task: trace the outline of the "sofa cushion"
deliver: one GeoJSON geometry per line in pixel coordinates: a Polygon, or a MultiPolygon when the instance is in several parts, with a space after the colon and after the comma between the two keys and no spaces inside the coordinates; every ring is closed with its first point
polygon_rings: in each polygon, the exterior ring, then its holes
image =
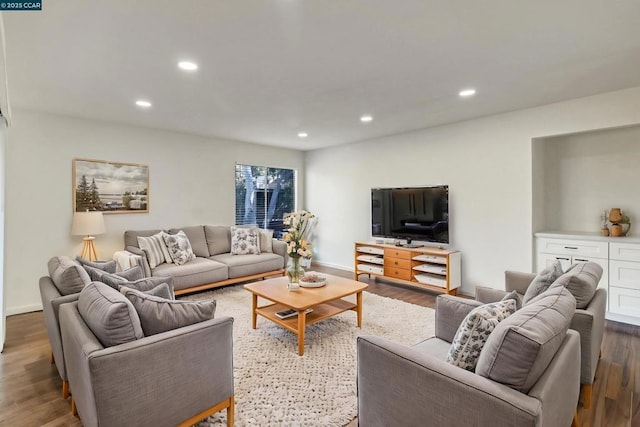
{"type": "Polygon", "coordinates": [[[105,284],[98,282],[91,282],[81,292],[78,299],[78,310],[87,325],[104,347],[108,347],[136,340],[144,336],[139,317],[132,303],[119,292],[105,284]]]}
{"type": "Polygon", "coordinates": [[[204,227],[207,246],[211,257],[212,256],[231,252],[231,238],[230,227],[226,226],[219,226],[205,225],[204,227]]]}
{"type": "Polygon", "coordinates": [[[164,234],[164,239],[172,259],[176,265],[183,265],[195,259],[196,257],[193,251],[188,237],[183,231],[179,231],[174,234],[164,234]]]}
{"type": "Polygon", "coordinates": [[[569,268],[566,273],[559,277],[552,286],[563,286],[573,295],[576,300],[576,307],[580,309],[586,308],[589,304],[594,295],[603,272],[602,267],[598,264],[591,261],[586,263],[576,263],[569,268]]]}
{"type": "Polygon", "coordinates": [[[259,229],[259,234],[260,252],[273,253],[273,237],[274,231],[266,229],[259,229]]]}
{"type": "Polygon", "coordinates": [[[196,256],[206,258],[210,256],[209,249],[207,245],[207,240],[205,234],[204,226],[200,225],[193,226],[178,228],[173,228],[169,230],[169,234],[176,234],[180,231],[183,231],[190,243],[193,252],[196,256]]]}
{"type": "Polygon", "coordinates": [[[451,344],[446,360],[446,362],[470,371],[474,371],[481,351],[490,334],[500,322],[516,311],[516,301],[510,298],[509,299],[491,303],[485,304],[474,309],[467,315],[460,325],[451,344]]]}
{"type": "Polygon", "coordinates": [[[80,292],[91,280],[88,274],[80,264],[65,256],[55,256],[50,259],[47,265],[49,276],[55,286],[62,295],[68,295],[80,292]]]}
{"type": "Polygon", "coordinates": [[[137,237],[149,237],[156,234],[164,230],[156,229],[152,230],[128,230],[124,232],[124,242],[125,248],[129,246],[133,246],[134,247],[139,248],[137,237]]]}
{"type": "Polygon", "coordinates": [[[230,231],[231,233],[231,254],[236,255],[260,254],[259,237],[259,233],[257,227],[231,227],[230,231]]]}
{"type": "Polygon", "coordinates": [[[434,336],[432,336],[412,346],[413,349],[417,351],[421,354],[430,356],[435,358],[441,361],[445,361],[447,357],[451,344],[447,341],[434,336]]]}
{"type": "Polygon", "coordinates": [[[196,259],[186,264],[179,266],[172,264],[163,264],[159,266],[153,272],[153,277],[163,277],[172,276],[174,279],[174,286],[175,290],[179,290],[195,286],[217,282],[228,279],[228,267],[224,264],[208,259],[196,257],[196,259]]]}
{"type": "Polygon", "coordinates": [[[241,255],[223,254],[210,257],[210,259],[224,264],[229,267],[229,278],[235,278],[264,273],[271,271],[276,271],[284,268],[284,257],[273,253],[265,253],[257,255],[241,255]]]}
{"type": "Polygon", "coordinates": [[[90,261],[83,258],[79,256],[76,256],[76,261],[84,267],[88,266],[110,273],[116,273],[116,263],[114,260],[100,261],[90,261]]]}
{"type": "Polygon", "coordinates": [[[498,324],[489,337],[480,355],[475,372],[480,375],[506,385],[526,394],[538,380],[554,356],[564,339],[575,310],[575,298],[563,287],[559,286],[548,290],[498,324]]]}
{"type": "Polygon", "coordinates": [[[216,300],[202,301],[181,301],[169,300],[146,294],[123,286],[121,290],[125,297],[129,299],[138,313],[145,336],[153,335],[214,318],[216,304],[216,300]]]}
{"type": "Polygon", "coordinates": [[[531,300],[545,291],[563,274],[563,271],[559,260],[557,260],[538,273],[531,283],[529,285],[523,298],[523,304],[527,304],[531,300]]]}
{"type": "Polygon", "coordinates": [[[149,237],[139,236],[137,237],[138,245],[146,254],[151,269],[155,268],[159,265],[166,262],[169,263],[174,262],[169,252],[164,238],[167,234],[162,231],[149,237]]]}

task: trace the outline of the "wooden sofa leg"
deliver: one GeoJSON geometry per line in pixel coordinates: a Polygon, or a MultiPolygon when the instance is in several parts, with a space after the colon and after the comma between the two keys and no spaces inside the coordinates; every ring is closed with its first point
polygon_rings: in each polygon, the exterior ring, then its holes
{"type": "Polygon", "coordinates": [[[593,386],[592,384],[582,384],[581,387],[581,392],[580,392],[582,399],[582,404],[583,408],[588,409],[591,405],[593,386]]]}
{"type": "Polygon", "coordinates": [[[235,409],[235,403],[233,395],[229,400],[229,405],[227,408],[227,427],[233,427],[234,425],[235,409]]]}
{"type": "Polygon", "coordinates": [[[579,427],[579,420],[577,410],[574,414],[574,416],[572,422],[571,427],[579,427]]]}
{"type": "Polygon", "coordinates": [[[69,396],[69,383],[67,380],[63,380],[62,385],[62,395],[64,399],[67,399],[69,396]]]}
{"type": "Polygon", "coordinates": [[[77,416],[78,414],[74,399],[73,400],[73,396],[71,399],[71,412],[73,416],[77,416]]]}

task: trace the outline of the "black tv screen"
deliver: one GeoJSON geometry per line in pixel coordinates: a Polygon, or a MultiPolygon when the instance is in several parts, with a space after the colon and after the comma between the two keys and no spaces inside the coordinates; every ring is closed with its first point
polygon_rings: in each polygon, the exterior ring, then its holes
{"type": "Polygon", "coordinates": [[[449,243],[449,217],[448,186],[426,186],[422,187],[398,188],[375,188],[371,190],[371,200],[372,236],[377,237],[405,239],[443,243],[449,243]]]}

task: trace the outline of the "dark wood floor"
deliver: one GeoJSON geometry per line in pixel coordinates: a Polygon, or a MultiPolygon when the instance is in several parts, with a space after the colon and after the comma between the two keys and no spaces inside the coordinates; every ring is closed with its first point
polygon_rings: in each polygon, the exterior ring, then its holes
{"type": "MultiPolygon", "coordinates": [[[[0,426],[80,426],[79,420],[71,415],[69,402],[61,397],[61,382],[54,365],[49,363],[50,351],[42,311],[7,317],[7,334],[4,351],[0,357],[0,426]]],[[[640,427],[640,328],[613,322],[607,322],[602,350],[602,358],[597,372],[592,405],[590,409],[579,408],[578,413],[581,426],[608,427],[626,426],[640,427]]],[[[363,275],[360,279],[370,284],[369,292],[428,307],[434,307],[436,296],[425,291],[378,281],[369,280],[363,275]]],[[[351,273],[314,265],[314,269],[351,278],[351,273]]]]}

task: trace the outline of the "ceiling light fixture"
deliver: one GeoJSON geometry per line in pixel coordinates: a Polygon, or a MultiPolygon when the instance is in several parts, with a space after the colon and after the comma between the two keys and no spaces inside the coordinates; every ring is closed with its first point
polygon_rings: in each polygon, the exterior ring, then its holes
{"type": "Polygon", "coordinates": [[[198,65],[195,63],[188,61],[182,61],[178,62],[178,67],[183,70],[188,71],[195,71],[198,69],[198,65]]]}
{"type": "Polygon", "coordinates": [[[373,117],[369,115],[364,115],[360,117],[360,121],[366,123],[371,122],[373,119],[373,117]]]}
{"type": "Polygon", "coordinates": [[[146,100],[138,100],[134,103],[138,106],[143,108],[147,108],[151,107],[152,103],[146,100]]]}
{"type": "Polygon", "coordinates": [[[460,97],[468,97],[472,96],[476,94],[476,90],[474,89],[466,89],[459,92],[459,94],[460,97]]]}
{"type": "Polygon", "coordinates": [[[298,135],[299,138],[305,138],[309,135],[305,132],[299,132],[298,135]]]}

